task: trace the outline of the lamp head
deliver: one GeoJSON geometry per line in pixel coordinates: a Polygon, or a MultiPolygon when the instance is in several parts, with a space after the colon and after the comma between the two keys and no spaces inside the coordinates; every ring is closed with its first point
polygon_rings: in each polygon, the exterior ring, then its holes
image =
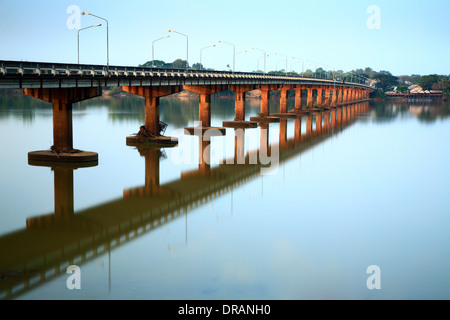
{"type": "Polygon", "coordinates": [[[90,13],[83,11],[80,13],[83,15],[90,15],[90,13]]]}

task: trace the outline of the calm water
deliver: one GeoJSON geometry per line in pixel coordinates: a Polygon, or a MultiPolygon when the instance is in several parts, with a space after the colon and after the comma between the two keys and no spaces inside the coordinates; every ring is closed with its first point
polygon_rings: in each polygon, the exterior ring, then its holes
{"type": "MultiPolygon", "coordinates": [[[[125,138],[138,130],[144,119],[143,100],[139,98],[93,99],[73,106],[74,148],[98,152],[99,160],[95,167],[67,168],[29,165],[27,152],[48,149],[52,144],[52,111],[48,104],[27,97],[2,94],[0,98],[1,157],[0,162],[0,298],[15,299],[399,299],[450,299],[450,200],[450,105],[380,103],[371,105],[368,111],[358,114],[344,126],[319,133],[314,119],[315,138],[306,139],[306,118],[302,117],[300,141],[294,132],[299,129],[294,118],[286,121],[287,143],[280,145],[280,123],[270,124],[267,136],[262,128],[247,129],[241,141],[235,138],[233,129],[203,145],[211,159],[210,168],[199,163],[199,139],[182,133],[183,127],[195,125],[198,118],[197,99],[161,98],[161,120],[169,124],[166,135],[178,137],[180,142],[177,148],[141,149],[126,145],[125,138]],[[220,159],[233,159],[236,148],[245,154],[265,147],[267,139],[273,150],[280,146],[280,162],[262,176],[259,165],[219,165],[220,159]],[[81,290],[68,290],[66,268],[73,263],[81,268],[81,290]],[[380,266],[381,290],[369,290],[367,267],[380,266]]],[[[212,124],[216,126],[234,118],[233,100],[218,98],[212,104],[212,124]]],[[[247,101],[246,118],[258,113],[258,101],[247,101]]],[[[272,112],[277,112],[277,102],[272,100],[272,112]]]]}

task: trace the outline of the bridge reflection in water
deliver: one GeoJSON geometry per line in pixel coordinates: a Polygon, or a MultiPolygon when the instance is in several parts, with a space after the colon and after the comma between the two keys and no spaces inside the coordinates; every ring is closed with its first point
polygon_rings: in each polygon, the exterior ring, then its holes
{"type": "MultiPolygon", "coordinates": [[[[208,202],[259,176],[262,169],[268,166],[260,159],[275,150],[279,153],[279,164],[289,160],[332,137],[354,123],[360,115],[369,111],[369,102],[363,102],[299,116],[292,120],[280,119],[279,142],[269,144],[269,124],[260,125],[260,145],[258,150],[250,150],[245,155],[245,130],[259,130],[257,129],[235,129],[234,150],[234,158],[223,160],[223,164],[212,168],[210,164],[211,139],[199,136],[199,167],[195,170],[183,172],[178,180],[160,185],[160,162],[165,153],[161,148],[149,145],[136,147],[141,156],[145,157],[145,185],[137,188],[125,189],[122,198],[98,205],[78,212],[74,212],[74,191],[73,178],[75,170],[97,165],[97,163],[70,164],[61,163],[49,164],[54,173],[54,213],[26,220],[26,228],[0,237],[0,298],[13,299],[59,276],[66,275],[67,266],[74,264],[81,265],[98,257],[109,253],[116,248],[173,220],[187,215],[191,209],[208,202]],[[293,138],[288,139],[287,121],[294,121],[294,131],[293,138]],[[302,117],[306,118],[306,131],[302,131],[302,117]]],[[[42,165],[42,163],[29,162],[33,165],[42,165]]]]}

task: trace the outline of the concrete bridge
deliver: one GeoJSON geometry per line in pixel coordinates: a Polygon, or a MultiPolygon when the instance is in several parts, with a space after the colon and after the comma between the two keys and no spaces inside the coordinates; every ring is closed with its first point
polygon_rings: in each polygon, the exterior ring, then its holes
{"type": "MultiPolygon", "coordinates": [[[[287,139],[287,119],[280,119],[279,138],[277,142],[269,143],[269,125],[263,124],[260,129],[260,145],[258,149],[244,153],[245,129],[235,128],[235,150],[233,159],[225,159],[222,165],[212,168],[206,160],[210,157],[210,140],[200,136],[198,169],[182,173],[179,179],[160,185],[159,167],[161,159],[160,146],[138,145],[137,150],[145,159],[144,185],[135,188],[125,189],[122,197],[78,212],[74,212],[74,193],[73,180],[74,170],[89,166],[96,166],[96,162],[75,164],[71,163],[54,163],[50,166],[54,173],[54,213],[28,219],[25,228],[0,237],[0,299],[13,299],[57,277],[64,276],[68,266],[74,264],[81,265],[103,255],[107,255],[113,250],[176,219],[186,217],[189,211],[239,187],[249,181],[260,176],[260,170],[268,165],[261,162],[261,156],[279,149],[279,163],[285,162],[338,134],[354,123],[359,116],[368,112],[369,102],[361,102],[295,117],[293,138],[287,139]],[[306,118],[306,130],[302,130],[302,118],[306,118]],[[256,164],[250,161],[257,158],[256,164]]],[[[32,165],[48,165],[38,161],[30,161],[32,165]]]]}
{"type": "MultiPolygon", "coordinates": [[[[197,93],[199,97],[199,121],[202,131],[211,128],[211,95],[226,90],[235,92],[235,121],[224,122],[218,130],[224,132],[224,127],[255,127],[258,122],[277,122],[282,118],[291,117],[338,106],[367,100],[374,88],[367,84],[339,81],[331,79],[306,78],[294,76],[254,73],[211,71],[203,71],[188,69],[167,69],[115,66],[67,64],[11,61],[0,61],[0,88],[22,89],[25,94],[52,103],[53,107],[53,145],[50,151],[29,152],[29,160],[40,161],[89,162],[99,160],[96,152],[85,152],[74,148],[72,126],[72,104],[81,101],[100,96],[104,87],[121,87],[125,91],[145,98],[145,122],[139,132],[144,134],[127,138],[128,142],[138,143],[143,140],[160,145],[177,145],[176,138],[162,136],[159,117],[159,98],[186,90],[197,93]],[[245,93],[258,89],[261,93],[261,104],[259,116],[246,120],[245,111],[245,93]],[[269,91],[280,91],[280,113],[269,114],[269,91]],[[293,110],[287,110],[287,95],[290,90],[295,90],[295,106],[293,110]],[[307,96],[306,106],[301,106],[302,94],[307,96]]],[[[191,132],[197,128],[186,128],[191,132]]]]}

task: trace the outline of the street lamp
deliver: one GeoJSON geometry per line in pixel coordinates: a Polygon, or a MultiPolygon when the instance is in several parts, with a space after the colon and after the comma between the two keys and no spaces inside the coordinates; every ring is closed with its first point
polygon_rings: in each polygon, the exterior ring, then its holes
{"type": "Polygon", "coordinates": [[[104,18],[94,15],[94,14],[82,11],[81,14],[84,15],[90,15],[102,20],[106,21],[107,27],[107,70],[109,73],[109,29],[108,20],[107,20],[104,18]]]}
{"type": "Polygon", "coordinates": [[[214,47],[217,45],[208,45],[210,46],[205,47],[200,50],[200,71],[202,68],[202,51],[207,48],[214,47]]]}
{"type": "Polygon", "coordinates": [[[301,61],[302,63],[302,78],[304,75],[304,60],[300,58],[294,57],[292,57],[292,59],[296,59],[301,61]]]}
{"type": "Polygon", "coordinates": [[[188,69],[189,68],[188,57],[189,44],[188,40],[188,36],[185,34],[172,30],[168,30],[168,31],[173,33],[177,33],[186,37],[187,44],[186,55],[186,69],[188,69]]]}
{"type": "Polygon", "coordinates": [[[233,74],[235,71],[235,54],[236,56],[235,51],[235,45],[221,40],[217,42],[221,43],[228,44],[232,46],[233,46],[233,74]]]}
{"type": "MultiPolygon", "coordinates": [[[[268,56],[264,50],[253,47],[251,48],[254,50],[258,50],[264,53],[264,75],[266,72],[266,56],[268,56]]],[[[258,62],[259,64],[259,59],[258,62]]]]}
{"type": "Polygon", "coordinates": [[[265,72],[265,65],[266,57],[270,55],[268,55],[264,54],[266,55],[262,56],[257,59],[257,72],[259,69],[259,60],[262,58],[264,58],[264,74],[265,72]]]}
{"type": "Polygon", "coordinates": [[[78,60],[78,64],[80,63],[79,60],[79,35],[80,31],[94,27],[97,27],[102,25],[100,24],[95,24],[97,25],[92,25],[84,28],[78,29],[77,36],[77,44],[78,60]]]}
{"type": "Polygon", "coordinates": [[[166,35],[166,36],[160,38],[153,41],[152,44],[152,67],[154,67],[154,43],[157,41],[170,37],[170,35],[166,35]]]}
{"type": "Polygon", "coordinates": [[[276,62],[276,71],[278,71],[278,65],[280,62],[284,62],[286,60],[282,59],[284,60],[280,60],[276,62]]]}
{"type": "Polygon", "coordinates": [[[288,64],[287,60],[288,58],[287,56],[277,52],[275,52],[276,55],[280,55],[285,57],[286,65],[285,72],[287,76],[288,68],[288,64]]]}

